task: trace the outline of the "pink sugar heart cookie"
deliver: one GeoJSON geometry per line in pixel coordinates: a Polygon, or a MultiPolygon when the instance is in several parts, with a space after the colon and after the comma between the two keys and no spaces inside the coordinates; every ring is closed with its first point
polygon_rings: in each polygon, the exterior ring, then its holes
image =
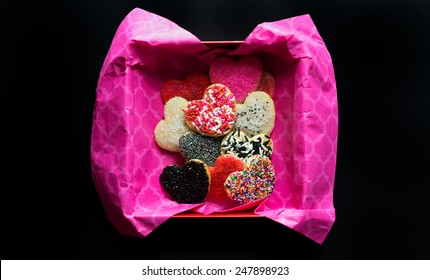
{"type": "Polygon", "coordinates": [[[252,92],[256,90],[262,78],[263,68],[261,63],[255,56],[246,56],[237,61],[234,60],[228,57],[221,57],[217,59],[210,65],[209,76],[212,83],[218,83],[223,84],[229,88],[233,93],[237,103],[242,103],[251,91],[252,92]]]}

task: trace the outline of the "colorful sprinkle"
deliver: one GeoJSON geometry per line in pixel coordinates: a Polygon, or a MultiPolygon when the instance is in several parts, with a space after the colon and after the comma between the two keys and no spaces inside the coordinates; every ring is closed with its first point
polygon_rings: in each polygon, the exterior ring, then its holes
{"type": "Polygon", "coordinates": [[[239,172],[235,172],[229,175],[225,182],[225,186],[227,194],[231,199],[240,203],[240,204],[244,204],[259,200],[268,197],[273,191],[276,179],[274,167],[271,161],[268,157],[264,157],[257,155],[255,155],[248,158],[247,165],[243,171],[239,172]]]}

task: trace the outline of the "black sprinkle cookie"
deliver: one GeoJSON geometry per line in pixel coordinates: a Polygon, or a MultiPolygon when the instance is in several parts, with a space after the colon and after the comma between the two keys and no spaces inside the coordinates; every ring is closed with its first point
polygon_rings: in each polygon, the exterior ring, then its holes
{"type": "Polygon", "coordinates": [[[221,154],[220,148],[223,137],[212,137],[193,132],[188,132],[179,138],[179,148],[180,152],[186,161],[193,159],[197,159],[203,161],[206,165],[214,166],[216,160],[221,154]]]}
{"type": "Polygon", "coordinates": [[[260,91],[256,91],[249,94],[245,100],[243,104],[237,104],[237,114],[236,127],[240,127],[242,131],[246,133],[250,137],[260,134],[270,135],[274,127],[275,119],[275,110],[274,103],[272,99],[267,93],[260,91]]]}
{"type": "Polygon", "coordinates": [[[260,134],[250,137],[246,134],[242,132],[240,128],[236,128],[235,130],[225,136],[221,144],[221,154],[233,154],[244,160],[250,156],[255,155],[264,156],[270,158],[272,154],[273,148],[273,144],[272,140],[269,136],[264,134],[260,134]]]}
{"type": "Polygon", "coordinates": [[[210,181],[210,174],[207,165],[203,162],[199,160],[191,160],[186,162],[183,166],[173,165],[166,166],[163,170],[160,176],[160,183],[173,201],[180,203],[200,203],[204,201],[209,191],[210,181]]]}

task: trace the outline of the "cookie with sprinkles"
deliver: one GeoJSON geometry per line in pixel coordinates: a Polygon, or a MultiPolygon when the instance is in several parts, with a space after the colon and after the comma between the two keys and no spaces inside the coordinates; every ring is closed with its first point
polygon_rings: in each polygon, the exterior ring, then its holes
{"type": "Polygon", "coordinates": [[[251,137],[260,134],[270,135],[274,127],[275,121],[275,109],[273,99],[266,93],[262,91],[256,91],[249,94],[245,100],[243,104],[237,104],[237,114],[236,127],[240,127],[241,131],[245,133],[251,137]]]}
{"type": "Polygon", "coordinates": [[[224,184],[228,197],[241,204],[245,204],[268,197],[273,191],[276,179],[274,167],[271,161],[268,157],[263,157],[255,154],[248,159],[248,164],[243,171],[233,172],[227,178],[224,184]]]}
{"type": "Polygon", "coordinates": [[[227,155],[222,155],[217,158],[213,167],[209,165],[209,169],[211,176],[211,183],[209,191],[207,198],[215,199],[220,200],[228,200],[229,198],[227,195],[224,185],[225,181],[230,174],[236,171],[242,171],[244,168],[244,164],[241,159],[236,156],[232,154],[225,154],[227,155]]]}
{"type": "Polygon", "coordinates": [[[216,160],[221,154],[221,145],[222,137],[212,137],[193,132],[188,132],[179,138],[179,148],[180,152],[185,159],[185,160],[198,159],[202,161],[207,165],[214,166],[216,160]]]}
{"type": "Polygon", "coordinates": [[[199,160],[194,159],[186,162],[183,166],[177,165],[169,165],[164,168],[160,176],[160,182],[164,189],[173,201],[180,203],[200,203],[204,201],[209,191],[209,187],[211,182],[209,170],[206,164],[199,160]]]}
{"type": "Polygon", "coordinates": [[[265,156],[270,158],[272,154],[273,150],[273,142],[270,136],[264,134],[260,134],[250,137],[248,135],[241,131],[240,127],[235,129],[224,137],[221,146],[221,154],[233,154],[244,160],[252,155],[256,155],[265,156]]]}
{"type": "Polygon", "coordinates": [[[173,97],[168,101],[164,107],[164,119],[159,121],[154,130],[154,139],[157,145],[162,148],[169,151],[175,152],[179,152],[179,138],[186,133],[191,131],[184,119],[184,113],[182,110],[188,105],[188,101],[181,97],[173,97]]]}
{"type": "Polygon", "coordinates": [[[203,99],[190,101],[185,109],[184,108],[186,122],[191,129],[202,134],[213,137],[222,136],[228,133],[234,126],[236,119],[236,103],[234,95],[229,89],[229,88],[221,84],[211,84],[205,91],[203,99]]]}
{"type": "Polygon", "coordinates": [[[207,74],[199,72],[193,72],[188,74],[186,78],[182,80],[180,79],[170,79],[163,83],[161,90],[161,95],[163,104],[166,104],[168,100],[176,96],[182,97],[188,101],[199,99],[203,97],[205,89],[211,84],[209,77],[207,74]]]}

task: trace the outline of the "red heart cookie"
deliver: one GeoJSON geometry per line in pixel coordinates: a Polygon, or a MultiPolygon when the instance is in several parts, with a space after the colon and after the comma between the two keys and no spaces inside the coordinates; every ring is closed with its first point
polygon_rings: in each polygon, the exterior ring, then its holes
{"type": "Polygon", "coordinates": [[[241,159],[234,155],[228,154],[219,156],[216,160],[214,167],[209,166],[209,170],[211,175],[211,184],[209,189],[209,193],[207,198],[220,199],[229,199],[225,190],[224,183],[228,176],[232,173],[236,171],[241,171],[244,169],[244,165],[241,159]]]}
{"type": "Polygon", "coordinates": [[[226,134],[231,130],[235,123],[236,119],[236,108],[235,98],[229,88],[221,84],[213,84],[206,88],[203,99],[190,101],[185,109],[183,109],[186,121],[190,128],[202,134],[209,136],[221,136],[226,134]]]}
{"type": "Polygon", "coordinates": [[[244,204],[259,200],[268,197],[273,191],[275,180],[275,171],[270,159],[267,157],[262,157],[258,155],[255,155],[250,157],[244,170],[235,172],[229,175],[225,182],[225,186],[227,194],[231,199],[240,203],[240,204],[244,204]]]}
{"type": "Polygon", "coordinates": [[[202,99],[205,89],[210,85],[210,81],[209,76],[203,73],[197,72],[191,72],[184,80],[176,79],[171,79],[166,81],[162,86],[161,91],[161,96],[164,105],[168,100],[176,96],[182,97],[188,101],[202,99]]]}
{"type": "Polygon", "coordinates": [[[209,73],[210,81],[213,83],[220,83],[225,85],[233,92],[237,103],[242,103],[250,92],[256,91],[262,77],[263,70],[262,65],[256,57],[250,56],[246,56],[238,61],[235,61],[228,57],[222,57],[215,60],[210,66],[209,73]]]}

